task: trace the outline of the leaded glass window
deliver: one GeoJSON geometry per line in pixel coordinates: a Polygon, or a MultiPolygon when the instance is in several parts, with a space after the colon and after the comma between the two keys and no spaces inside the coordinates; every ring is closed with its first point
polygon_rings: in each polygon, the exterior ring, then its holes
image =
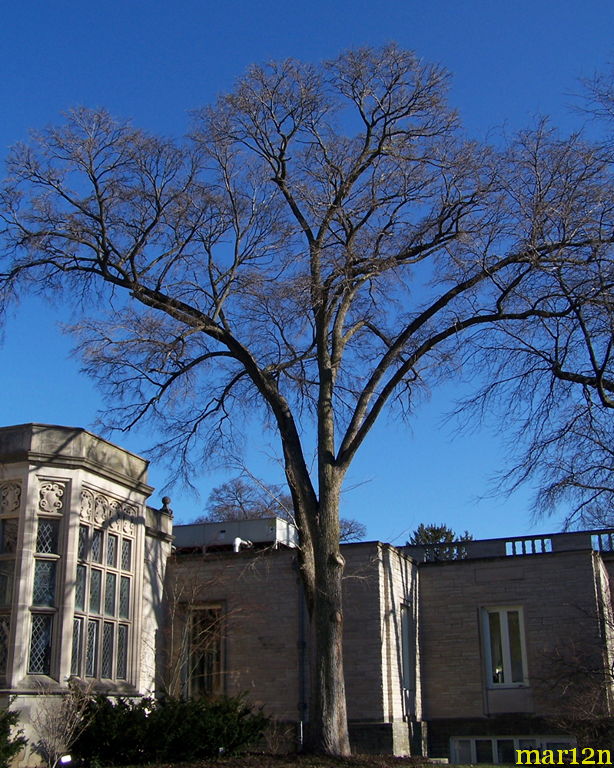
{"type": "Polygon", "coordinates": [[[90,576],[90,589],[89,610],[93,613],[100,613],[101,604],[102,572],[96,569],[91,569],[90,576]]]}
{"type": "Polygon", "coordinates": [[[111,567],[115,568],[117,564],[117,543],[118,537],[114,535],[110,534],[107,537],[106,564],[111,567]]]}
{"type": "Polygon", "coordinates": [[[109,679],[128,679],[130,624],[132,605],[132,574],[122,574],[122,570],[131,572],[133,561],[133,540],[117,531],[106,530],[82,523],[79,528],[78,549],[75,584],[75,619],[73,641],[72,674],[109,679]],[[119,624],[117,619],[122,619],[125,623],[119,624]]]}
{"type": "Polygon", "coordinates": [[[15,554],[17,547],[18,525],[18,519],[9,518],[0,520],[0,554],[15,554]]]}
{"type": "Polygon", "coordinates": [[[132,543],[130,539],[122,539],[122,549],[121,566],[122,570],[131,570],[132,554],[132,543]]]}
{"type": "Polygon", "coordinates": [[[128,625],[118,625],[118,632],[117,655],[117,670],[116,674],[118,679],[127,679],[128,651],[128,625]]]}
{"type": "Polygon", "coordinates": [[[81,673],[83,638],[83,617],[75,617],[73,621],[72,649],[71,668],[71,674],[79,676],[81,673]]]}
{"type": "Polygon", "coordinates": [[[115,616],[115,607],[116,599],[115,595],[116,587],[116,574],[107,572],[105,582],[105,614],[108,616],[115,616]]]}
{"type": "Polygon", "coordinates": [[[10,619],[7,615],[0,617],[0,675],[5,675],[7,670],[8,653],[10,636],[10,619]]]}
{"type": "Polygon", "coordinates": [[[58,554],[58,546],[59,520],[39,517],[38,522],[36,549],[36,553],[49,554],[58,554]]]}
{"type": "Polygon", "coordinates": [[[6,608],[12,605],[12,591],[15,566],[15,561],[12,559],[0,561],[0,607],[6,608]]]}
{"type": "Polygon", "coordinates": [[[102,669],[101,676],[104,678],[111,678],[113,673],[113,657],[114,635],[114,624],[109,622],[105,622],[103,632],[102,659],[102,669]]]}
{"type": "Polygon", "coordinates": [[[48,614],[32,614],[32,623],[29,666],[28,670],[30,674],[49,674],[51,665],[51,642],[52,636],[53,616],[48,614]]]}
{"type": "Polygon", "coordinates": [[[129,618],[130,598],[130,578],[123,576],[121,577],[120,586],[119,613],[120,618],[126,619],[129,618]]]}
{"type": "Polygon", "coordinates": [[[102,563],[102,543],[103,531],[94,528],[92,535],[91,546],[91,561],[98,563],[102,563]]]}
{"type": "Polygon", "coordinates": [[[32,603],[36,606],[44,606],[53,607],[55,598],[55,585],[56,565],[56,561],[42,560],[36,559],[35,565],[32,603]]]}
{"type": "Polygon", "coordinates": [[[88,552],[89,528],[84,525],[80,525],[79,529],[78,558],[81,560],[86,560],[88,552]]]}
{"type": "MultiPolygon", "coordinates": [[[[57,503],[63,492],[59,484],[43,483],[41,488],[36,533],[34,567],[31,605],[36,608],[50,609],[31,613],[32,619],[28,667],[29,674],[52,674],[52,646],[56,599],[57,579],[60,565],[61,517],[53,514],[61,510],[61,503],[57,503]]],[[[14,526],[3,526],[4,547],[9,549],[14,545],[10,542],[17,539],[17,520],[14,526]]],[[[0,575],[0,593],[4,582],[4,588],[11,592],[9,573],[4,581],[0,575]]],[[[0,572],[4,569],[0,566],[0,572]]]]}
{"type": "Polygon", "coordinates": [[[98,643],[99,633],[99,621],[95,620],[89,620],[87,630],[87,642],[86,665],[86,676],[91,677],[95,677],[97,673],[98,643]]]}
{"type": "Polygon", "coordinates": [[[86,566],[79,564],[76,569],[75,594],[75,609],[81,611],[85,610],[86,583],[87,571],[86,566]]]}

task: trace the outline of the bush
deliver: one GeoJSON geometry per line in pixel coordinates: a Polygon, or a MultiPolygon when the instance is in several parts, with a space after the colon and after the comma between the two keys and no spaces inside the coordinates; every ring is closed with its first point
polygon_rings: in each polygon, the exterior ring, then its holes
{"type": "Polygon", "coordinates": [[[150,700],[142,700],[136,703],[121,698],[114,701],[102,695],[97,695],[91,698],[85,713],[86,725],[72,747],[73,754],[87,763],[99,763],[113,765],[146,762],[149,754],[145,747],[148,743],[147,726],[147,706],[150,700]]]}
{"type": "Polygon", "coordinates": [[[170,698],[158,700],[145,699],[136,703],[121,699],[114,702],[102,696],[92,698],[87,716],[88,724],[73,747],[74,755],[88,764],[123,765],[158,761],[174,762],[187,761],[243,751],[261,737],[269,720],[260,712],[252,709],[242,697],[232,698],[181,700],[170,698]]]}
{"type": "Polygon", "coordinates": [[[26,744],[27,740],[22,736],[22,732],[15,730],[19,717],[19,713],[8,709],[0,710],[0,768],[7,768],[13,757],[15,757],[26,744]]]}

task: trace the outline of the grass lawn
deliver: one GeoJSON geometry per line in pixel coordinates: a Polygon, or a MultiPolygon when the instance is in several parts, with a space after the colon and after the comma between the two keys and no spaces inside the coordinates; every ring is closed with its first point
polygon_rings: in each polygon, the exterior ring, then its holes
{"type": "Polygon", "coordinates": [[[334,758],[306,755],[286,755],[246,754],[241,756],[231,757],[222,757],[217,759],[183,764],[158,764],[155,768],[207,768],[211,766],[215,768],[411,768],[425,765],[424,761],[419,758],[405,758],[382,755],[372,755],[354,756],[347,758],[334,758]]]}

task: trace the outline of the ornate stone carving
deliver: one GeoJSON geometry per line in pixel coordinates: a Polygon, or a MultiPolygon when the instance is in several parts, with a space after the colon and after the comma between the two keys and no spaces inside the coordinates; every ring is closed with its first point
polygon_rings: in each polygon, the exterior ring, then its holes
{"type": "Polygon", "coordinates": [[[109,503],[109,526],[113,531],[120,532],[121,530],[121,507],[120,502],[112,499],[109,503]]]}
{"type": "Polygon", "coordinates": [[[134,535],[135,529],[136,509],[130,505],[126,504],[123,504],[121,510],[121,515],[123,526],[123,532],[130,535],[134,535]]]}
{"type": "Polygon", "coordinates": [[[81,500],[80,507],[80,516],[84,521],[91,522],[93,518],[94,506],[94,494],[90,491],[85,489],[82,490],[80,500],[81,500]]]}
{"type": "Polygon", "coordinates": [[[63,512],[63,498],[65,489],[63,484],[54,482],[43,482],[40,487],[39,504],[39,510],[46,513],[50,512],[59,513],[63,512]]]}
{"type": "Polygon", "coordinates": [[[21,501],[21,487],[19,482],[15,481],[11,481],[0,484],[0,513],[6,514],[15,512],[19,510],[21,501]]]}
{"type": "Polygon", "coordinates": [[[137,509],[130,504],[109,498],[100,493],[94,494],[90,491],[84,489],[81,494],[81,518],[100,526],[106,526],[114,532],[134,535],[137,516],[137,509]]]}
{"type": "Polygon", "coordinates": [[[108,520],[109,514],[109,502],[107,498],[101,494],[97,494],[94,503],[94,522],[99,525],[103,524],[108,520]]]}

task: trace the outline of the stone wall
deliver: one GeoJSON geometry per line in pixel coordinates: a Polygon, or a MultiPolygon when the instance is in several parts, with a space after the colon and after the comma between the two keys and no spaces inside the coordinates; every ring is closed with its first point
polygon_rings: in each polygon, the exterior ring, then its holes
{"type": "Polygon", "coordinates": [[[557,710],[559,703],[552,690],[548,666],[564,647],[600,647],[598,611],[593,554],[589,551],[581,551],[429,564],[420,568],[420,610],[424,717],[429,720],[443,718],[477,718],[513,712],[547,716],[557,710]],[[481,608],[521,605],[524,615],[529,688],[519,686],[488,693],[483,656],[480,615],[481,608]]]}
{"type": "MultiPolygon", "coordinates": [[[[222,605],[224,614],[224,691],[232,696],[247,691],[250,700],[278,720],[296,722],[306,719],[309,690],[310,652],[308,621],[298,577],[295,552],[287,549],[267,549],[255,552],[179,554],[173,559],[167,588],[170,602],[195,607],[222,605]]],[[[399,613],[401,602],[413,599],[415,580],[410,561],[391,548],[375,543],[344,545],[342,550],[346,561],[344,580],[344,650],[347,705],[353,740],[363,750],[408,753],[408,729],[403,717],[401,633],[399,613]]],[[[182,680],[176,666],[181,663],[181,622],[185,620],[186,610],[179,610],[173,639],[169,637],[170,678],[182,680]]]]}

